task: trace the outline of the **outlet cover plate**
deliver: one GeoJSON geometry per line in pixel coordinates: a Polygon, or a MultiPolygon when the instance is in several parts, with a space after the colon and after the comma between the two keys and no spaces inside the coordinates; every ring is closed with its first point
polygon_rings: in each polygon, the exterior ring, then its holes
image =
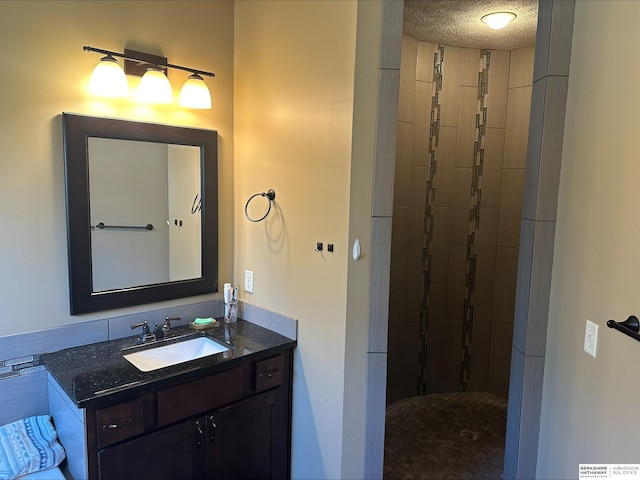
{"type": "Polygon", "coordinates": [[[254,272],[249,270],[245,270],[245,277],[244,290],[248,293],[254,294],[254,272]]]}

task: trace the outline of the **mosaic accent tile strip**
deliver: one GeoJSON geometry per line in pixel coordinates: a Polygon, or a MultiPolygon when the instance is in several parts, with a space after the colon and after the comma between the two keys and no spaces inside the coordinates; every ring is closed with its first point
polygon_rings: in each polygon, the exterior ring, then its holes
{"type": "Polygon", "coordinates": [[[482,175],[484,160],[484,151],[486,132],[487,105],[490,57],[490,51],[481,49],[478,80],[478,94],[475,136],[470,208],[469,213],[469,227],[467,241],[464,310],[462,336],[462,357],[460,367],[459,390],[465,392],[470,377],[472,357],[471,353],[475,300],[476,267],[477,263],[477,231],[480,225],[480,206],[482,190],[482,175]]]}
{"type": "Polygon", "coordinates": [[[438,45],[438,51],[434,53],[431,109],[430,116],[429,147],[429,171],[425,194],[424,226],[422,256],[422,298],[420,316],[420,348],[418,354],[418,368],[417,391],[421,394],[425,394],[427,390],[427,370],[428,332],[430,297],[431,250],[430,248],[433,236],[434,217],[432,207],[435,201],[435,177],[437,169],[439,131],[440,127],[440,98],[442,90],[443,80],[444,56],[445,50],[443,45],[438,45]]]}
{"type": "Polygon", "coordinates": [[[20,375],[26,375],[44,370],[45,366],[41,364],[40,357],[39,355],[31,355],[28,356],[0,361],[0,379],[3,379],[20,375]]]}

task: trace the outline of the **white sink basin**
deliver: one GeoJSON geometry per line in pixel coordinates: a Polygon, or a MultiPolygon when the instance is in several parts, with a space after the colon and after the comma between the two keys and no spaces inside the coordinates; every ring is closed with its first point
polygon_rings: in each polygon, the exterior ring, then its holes
{"type": "Polygon", "coordinates": [[[154,347],[128,354],[122,356],[140,370],[146,372],[185,362],[199,358],[223,352],[228,350],[228,348],[206,337],[199,337],[193,339],[162,346],[154,347]]]}

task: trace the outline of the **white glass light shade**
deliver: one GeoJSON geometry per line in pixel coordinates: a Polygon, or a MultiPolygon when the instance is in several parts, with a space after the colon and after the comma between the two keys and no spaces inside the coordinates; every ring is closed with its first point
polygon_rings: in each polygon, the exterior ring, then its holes
{"type": "Polygon", "coordinates": [[[154,68],[149,68],[143,76],[140,81],[137,92],[137,98],[140,102],[147,103],[155,103],[160,104],[171,103],[173,99],[172,91],[170,83],[167,77],[162,70],[154,68]]]}
{"type": "Polygon", "coordinates": [[[94,69],[89,82],[89,90],[92,95],[104,97],[126,97],[128,94],[128,85],[126,76],[119,63],[111,56],[109,55],[102,58],[98,64],[94,69]]]}
{"type": "Polygon", "coordinates": [[[480,20],[487,24],[491,28],[496,30],[504,28],[508,24],[516,18],[516,14],[509,12],[496,12],[483,16],[480,20]]]}
{"type": "Polygon", "coordinates": [[[182,88],[179,99],[179,104],[184,107],[198,109],[211,109],[211,96],[206,84],[201,76],[195,73],[189,76],[182,88]]]}

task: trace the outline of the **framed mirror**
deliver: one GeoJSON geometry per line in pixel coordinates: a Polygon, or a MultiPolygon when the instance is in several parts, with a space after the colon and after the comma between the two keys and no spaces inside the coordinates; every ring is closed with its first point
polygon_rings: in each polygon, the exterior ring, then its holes
{"type": "Polygon", "coordinates": [[[63,113],[63,123],[70,299],[70,314],[93,312],[216,292],[218,288],[218,224],[217,131],[94,117],[63,113]]]}

